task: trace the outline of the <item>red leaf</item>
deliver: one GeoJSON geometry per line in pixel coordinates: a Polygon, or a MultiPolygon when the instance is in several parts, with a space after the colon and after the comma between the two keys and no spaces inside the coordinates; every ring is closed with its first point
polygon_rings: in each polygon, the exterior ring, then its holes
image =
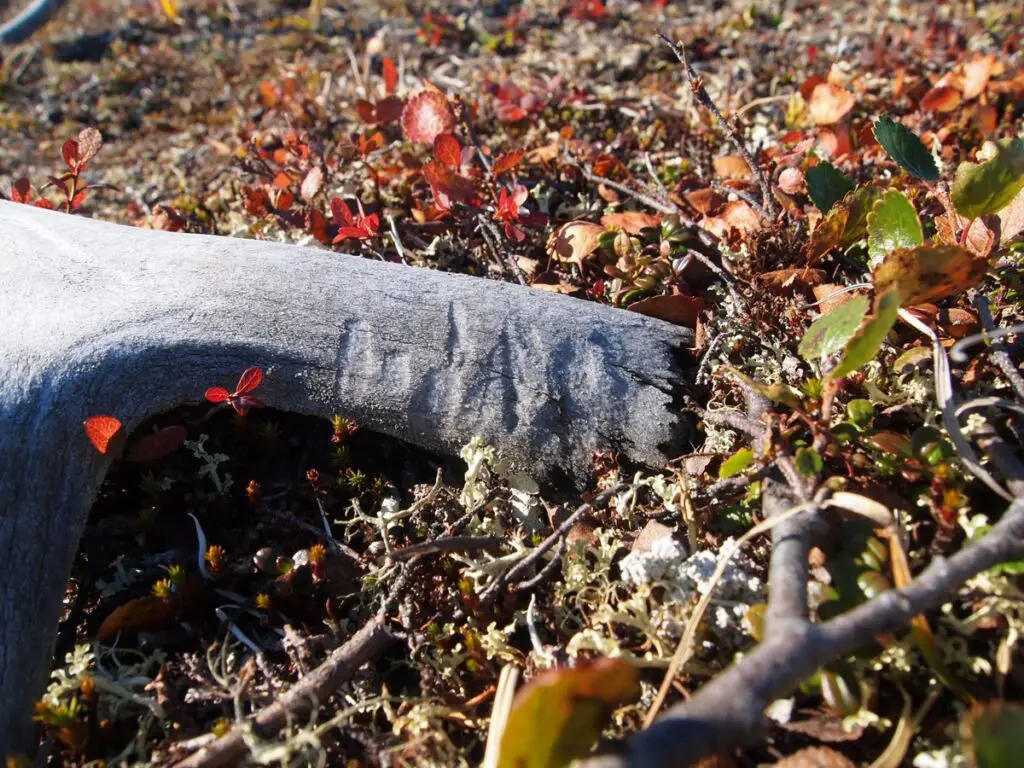
{"type": "Polygon", "coordinates": [[[231,404],[235,411],[240,415],[245,415],[251,407],[259,408],[263,407],[263,402],[254,397],[248,396],[242,396],[231,400],[231,404]]]}
{"type": "Polygon", "coordinates": [[[279,189],[286,189],[291,185],[292,181],[291,177],[285,171],[281,171],[275,176],[272,186],[279,189]]]}
{"type": "Polygon", "coordinates": [[[75,171],[78,164],[79,150],[77,141],[69,139],[63,144],[61,152],[63,158],[70,171],[75,171]]]}
{"type": "Polygon", "coordinates": [[[126,436],[122,424],[116,417],[105,415],[90,416],[83,422],[86,434],[93,446],[103,455],[109,455],[115,458],[119,457],[123,449],[126,436]]]}
{"type": "Polygon", "coordinates": [[[495,106],[498,120],[503,123],[514,123],[522,120],[528,116],[527,111],[518,105],[508,104],[499,104],[495,106]]]}
{"type": "Polygon", "coordinates": [[[331,241],[328,233],[326,218],[322,212],[313,208],[307,213],[306,222],[306,228],[319,242],[327,244],[331,241]]]}
{"type": "Polygon", "coordinates": [[[356,111],[362,120],[367,123],[375,123],[374,106],[371,102],[364,99],[359,99],[356,104],[356,111]]]}
{"type": "Polygon", "coordinates": [[[462,150],[461,146],[456,138],[451,134],[446,133],[437,136],[434,140],[433,145],[433,153],[436,159],[442,163],[457,171],[460,167],[462,150]]]}
{"type": "Polygon", "coordinates": [[[11,196],[13,201],[19,203],[29,203],[32,193],[31,188],[31,184],[27,178],[23,177],[16,180],[12,188],[11,196]]]}
{"type": "Polygon", "coordinates": [[[258,367],[251,367],[243,373],[238,382],[234,395],[238,396],[249,393],[257,387],[262,380],[263,375],[262,370],[258,367]]]}
{"type": "Polygon", "coordinates": [[[450,168],[439,163],[428,163],[423,166],[422,171],[426,180],[430,183],[435,194],[439,191],[446,196],[468,204],[476,198],[476,191],[471,181],[457,174],[450,168]]]}
{"type": "Polygon", "coordinates": [[[405,105],[405,101],[397,97],[389,96],[376,103],[376,121],[382,125],[387,125],[400,119],[405,105]]]}
{"type": "Polygon", "coordinates": [[[393,60],[389,57],[385,57],[383,61],[383,75],[385,86],[386,94],[390,96],[394,94],[397,88],[398,82],[398,70],[393,60]]]}
{"type": "Polygon", "coordinates": [[[443,94],[431,91],[423,91],[407,102],[402,113],[402,125],[406,138],[411,141],[432,144],[438,135],[451,132],[454,127],[454,117],[449,108],[447,99],[443,94]]]}
{"type": "Polygon", "coordinates": [[[170,455],[180,447],[187,437],[186,429],[181,424],[161,429],[138,440],[125,457],[125,461],[139,463],[147,463],[155,461],[170,455]]]}
{"type": "Polygon", "coordinates": [[[208,402],[219,403],[228,401],[232,395],[224,388],[222,387],[212,387],[206,390],[204,397],[208,402]]]}
{"type": "Polygon", "coordinates": [[[499,156],[495,161],[493,167],[493,172],[495,176],[502,174],[511,170],[518,164],[525,155],[525,150],[513,150],[499,156]]]}
{"type": "Polygon", "coordinates": [[[338,198],[333,198],[330,203],[333,219],[337,222],[346,225],[350,225],[354,224],[354,216],[347,204],[338,198]]]}
{"type": "Polygon", "coordinates": [[[87,189],[82,189],[76,193],[70,204],[70,208],[74,210],[81,206],[85,199],[87,193],[87,189]]]}

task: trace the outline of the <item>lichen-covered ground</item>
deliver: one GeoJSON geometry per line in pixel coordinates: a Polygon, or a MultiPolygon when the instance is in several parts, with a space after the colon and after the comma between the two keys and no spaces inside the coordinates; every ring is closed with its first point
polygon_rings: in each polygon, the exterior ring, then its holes
{"type": "MultiPolygon", "coordinates": [[[[771,535],[754,538],[730,560],[707,605],[698,606],[725,551],[760,520],[770,478],[809,500],[847,493],[809,553],[811,617],[822,621],[902,584],[936,558],[953,554],[999,519],[1008,503],[970,467],[964,444],[982,456],[998,442],[1006,461],[979,460],[997,490],[1020,495],[1020,343],[1011,335],[1002,351],[975,345],[953,361],[951,380],[963,401],[989,397],[951,433],[941,417],[931,342],[897,307],[934,332],[941,350],[983,329],[1021,323],[1024,148],[1018,139],[1024,106],[1020,3],[649,3],[584,0],[458,4],[207,1],[74,0],[27,43],[5,50],[0,68],[0,194],[137,226],[299,243],[375,259],[517,282],[663,318],[697,330],[680,405],[700,427],[698,443],[663,467],[636,467],[610,452],[595,456],[591,491],[569,501],[508,472],[490,447],[474,442],[458,457],[432,456],[339,419],[330,424],[264,408],[241,415],[200,402],[155,419],[154,425],[185,424],[188,439],[174,454],[147,464],[115,464],[96,503],[68,591],[51,689],[37,706],[43,753],[51,765],[169,765],[214,744],[301,680],[385,605],[395,641],[335,689],[316,714],[247,742],[254,762],[295,765],[479,765],[503,667],[516,666],[527,681],[552,668],[590,670],[593,680],[549,673],[568,701],[599,699],[607,717],[571,727],[583,745],[565,748],[558,695],[540,699],[530,728],[512,716],[501,764],[557,765],[594,745],[614,752],[652,709],[689,698],[763,637],[771,535]],[[102,147],[70,186],[61,147],[90,127],[102,133],[102,147]],[[509,584],[502,576],[544,542],[555,544],[509,584]],[[674,655],[686,657],[661,703],[656,694],[674,655]],[[551,534],[578,504],[592,503],[563,537],[551,534]],[[694,80],[659,35],[684,43],[694,80]],[[982,178],[961,163],[989,160],[982,178]],[[537,762],[515,763],[517,748],[537,762]]],[[[814,765],[966,765],[984,713],[1024,694],[1018,643],[1024,624],[1020,561],[982,572],[907,629],[870,637],[794,690],[779,690],[763,739],[717,753],[714,765],[814,765]]],[[[95,149],[95,133],[85,133],[77,157],[95,149]]]]}

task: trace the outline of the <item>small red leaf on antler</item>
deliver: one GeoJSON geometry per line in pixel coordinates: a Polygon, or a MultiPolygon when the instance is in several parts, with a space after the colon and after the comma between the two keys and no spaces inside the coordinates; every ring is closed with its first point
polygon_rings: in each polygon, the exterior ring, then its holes
{"type": "Polygon", "coordinates": [[[407,102],[402,114],[402,125],[406,138],[411,141],[432,144],[438,135],[452,132],[455,122],[446,97],[440,93],[432,91],[423,91],[407,102]]]}
{"type": "Polygon", "coordinates": [[[204,396],[207,401],[217,403],[225,402],[230,399],[231,395],[224,387],[212,387],[207,389],[204,396]]]}
{"type": "Polygon", "coordinates": [[[236,396],[246,394],[252,391],[259,385],[262,380],[263,375],[262,370],[258,367],[251,367],[244,372],[240,378],[234,394],[236,396]]]}
{"type": "Polygon", "coordinates": [[[93,446],[103,455],[109,455],[115,458],[119,457],[123,449],[126,436],[121,422],[115,417],[107,415],[96,415],[88,418],[83,422],[86,434],[93,446]]]}

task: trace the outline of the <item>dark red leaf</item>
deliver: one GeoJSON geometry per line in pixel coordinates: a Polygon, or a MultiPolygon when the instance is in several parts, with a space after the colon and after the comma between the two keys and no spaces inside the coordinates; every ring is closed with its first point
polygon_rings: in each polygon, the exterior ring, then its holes
{"type": "Polygon", "coordinates": [[[68,139],[63,145],[61,150],[63,158],[70,171],[76,171],[79,160],[79,151],[78,142],[72,139],[68,139]]]}
{"type": "Polygon", "coordinates": [[[346,203],[338,198],[332,198],[330,205],[334,221],[346,225],[352,225],[354,221],[353,213],[346,203]]]}
{"type": "Polygon", "coordinates": [[[32,195],[31,184],[27,178],[23,177],[16,180],[13,185],[11,195],[13,201],[19,203],[29,203],[32,195]]]}
{"type": "Polygon", "coordinates": [[[514,150],[498,156],[493,165],[493,172],[495,176],[502,174],[511,170],[518,164],[525,155],[525,151],[521,150],[514,150]]]}
{"type": "Polygon", "coordinates": [[[360,118],[365,122],[371,124],[375,122],[374,105],[370,102],[364,99],[359,99],[356,104],[356,110],[360,118]]]}
{"type": "Polygon", "coordinates": [[[125,457],[126,461],[138,463],[146,463],[158,460],[171,454],[179,448],[188,436],[186,430],[181,424],[161,429],[138,440],[125,457]]]}
{"type": "Polygon", "coordinates": [[[402,114],[405,104],[405,100],[393,96],[389,96],[376,103],[376,120],[381,125],[388,125],[401,119],[402,114]]]}

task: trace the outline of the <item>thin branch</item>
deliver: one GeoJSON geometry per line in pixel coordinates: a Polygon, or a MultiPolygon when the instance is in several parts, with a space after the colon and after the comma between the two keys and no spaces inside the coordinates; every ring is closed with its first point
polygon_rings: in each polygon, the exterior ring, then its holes
{"type": "Polygon", "coordinates": [[[712,181],[710,184],[712,189],[727,198],[730,194],[734,195],[741,200],[751,206],[761,219],[766,221],[770,221],[771,217],[764,208],[751,194],[746,191],[727,186],[719,182],[712,181]]]}
{"type": "MultiPolygon", "coordinates": [[[[1012,386],[1018,399],[1024,401],[1024,378],[1010,357],[1007,347],[1000,339],[996,338],[991,342],[992,358],[1012,386]]],[[[979,289],[974,296],[974,303],[984,327],[987,331],[991,332],[996,330],[989,304],[988,297],[979,289]]]]}
{"type": "Polygon", "coordinates": [[[533,577],[515,585],[515,590],[518,592],[534,588],[552,575],[556,569],[557,565],[561,562],[561,558],[565,551],[567,539],[563,536],[559,541],[558,548],[550,561],[533,577]]]}
{"type": "Polygon", "coordinates": [[[491,536],[451,536],[432,541],[422,542],[398,549],[391,552],[391,558],[395,560],[403,560],[422,555],[457,552],[463,553],[468,552],[484,551],[495,553],[501,550],[502,538],[491,536]]]}
{"type": "Polygon", "coordinates": [[[703,84],[703,78],[697,74],[689,63],[682,43],[674,43],[662,33],[658,32],[661,39],[668,45],[682,65],[692,92],[700,104],[712,114],[736,147],[756,178],[761,190],[763,208],[773,217],[778,211],[771,194],[769,178],[759,166],[734,125],[730,124],[709,95],[703,84]]]}
{"type": "Polygon", "coordinates": [[[525,573],[549,550],[559,542],[581,518],[595,507],[602,505],[617,494],[630,488],[630,483],[620,483],[596,495],[592,501],[581,505],[569,515],[555,531],[510,570],[496,579],[481,595],[481,602],[486,604],[494,600],[499,590],[525,573]]]}
{"type": "Polygon", "coordinates": [[[379,655],[395,638],[386,625],[384,612],[376,615],[343,645],[337,649],[317,668],[298,682],[286,693],[252,719],[234,727],[228,734],[176,764],[176,768],[216,768],[238,764],[249,754],[244,735],[250,730],[261,739],[271,739],[290,721],[308,718],[344,682],[352,677],[361,666],[379,655]]]}

